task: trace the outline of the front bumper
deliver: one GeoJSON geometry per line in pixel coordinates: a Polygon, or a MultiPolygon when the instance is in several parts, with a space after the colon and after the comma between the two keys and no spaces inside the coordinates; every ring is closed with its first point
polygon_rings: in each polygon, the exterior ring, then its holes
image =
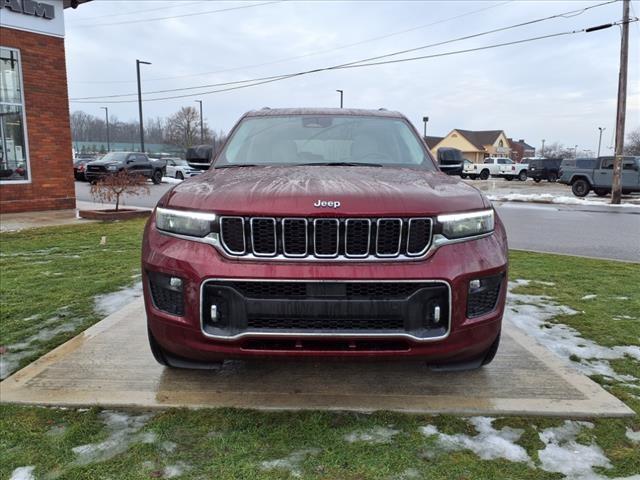
{"type": "Polygon", "coordinates": [[[499,333],[506,294],[507,246],[502,224],[496,218],[496,231],[492,236],[440,247],[425,259],[413,262],[347,262],[343,263],[307,262],[266,262],[226,259],[210,245],[163,235],[156,230],[152,216],[145,232],[142,263],[146,312],[150,331],[161,347],[177,357],[204,362],[224,358],[275,356],[363,356],[418,357],[434,362],[471,360],[480,356],[491,346],[499,333]],[[412,322],[410,313],[404,316],[405,324],[400,326],[381,323],[380,331],[344,331],[337,325],[326,331],[288,328],[279,324],[280,330],[248,327],[240,320],[222,331],[211,323],[209,288],[225,290],[229,282],[245,281],[282,283],[301,282],[323,285],[330,290],[324,299],[316,290],[312,297],[302,297],[287,303],[267,298],[260,301],[246,301],[232,292],[216,304],[222,308],[263,313],[271,319],[281,319],[280,315],[312,322],[316,316],[351,321],[363,313],[375,321],[394,318],[393,312],[413,312],[428,305],[427,317],[433,319],[432,299],[437,299],[441,308],[440,314],[446,322],[412,330],[406,322],[412,322]],[[370,301],[356,308],[352,302],[330,301],[337,287],[356,282],[382,285],[413,283],[425,286],[411,302],[387,300],[374,305],[370,301]],[[494,311],[472,318],[467,318],[467,299],[470,279],[504,275],[494,311]],[[182,278],[184,309],[175,315],[160,310],[154,303],[149,281],[157,273],[182,278]],[[446,290],[447,302],[441,301],[446,290]]]}

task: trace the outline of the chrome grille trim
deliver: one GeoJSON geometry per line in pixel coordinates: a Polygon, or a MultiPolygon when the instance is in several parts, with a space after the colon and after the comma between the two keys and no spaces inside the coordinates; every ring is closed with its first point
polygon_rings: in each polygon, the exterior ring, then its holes
{"type": "Polygon", "coordinates": [[[433,239],[433,219],[426,217],[414,217],[409,219],[406,237],[407,239],[407,255],[411,257],[419,257],[423,255],[428,251],[431,246],[433,239]],[[429,226],[428,241],[425,247],[421,251],[415,252],[411,252],[409,249],[409,244],[411,236],[411,227],[413,222],[419,220],[425,220],[429,222],[429,226]]]}
{"type": "Polygon", "coordinates": [[[350,218],[345,221],[345,238],[344,245],[345,257],[350,258],[365,258],[369,256],[371,241],[371,220],[367,218],[350,218]],[[363,221],[363,220],[367,222],[368,227],[367,246],[367,250],[365,254],[350,254],[347,249],[348,242],[349,228],[349,222],[359,221],[363,221]]]}
{"type": "Polygon", "coordinates": [[[253,254],[257,257],[273,257],[277,255],[278,246],[277,235],[276,227],[277,223],[276,219],[272,217],[253,217],[250,219],[251,237],[251,246],[253,254]],[[254,222],[263,220],[269,220],[272,224],[274,244],[274,252],[257,252],[255,248],[254,241],[255,236],[254,229],[254,222]]]}
{"type": "Polygon", "coordinates": [[[234,255],[244,255],[247,250],[246,236],[245,229],[245,221],[244,217],[234,216],[220,216],[220,238],[223,248],[231,254],[234,255]],[[242,224],[242,228],[243,236],[242,234],[243,244],[243,251],[233,251],[224,241],[224,234],[223,229],[224,219],[237,219],[241,220],[242,224]]]}
{"type": "Polygon", "coordinates": [[[314,256],[318,258],[334,258],[339,255],[340,247],[340,221],[336,218],[317,218],[313,220],[314,232],[313,240],[314,246],[314,256]],[[321,221],[330,221],[336,223],[336,249],[335,253],[329,254],[319,254],[317,251],[317,223],[321,221]]]}
{"type": "Polygon", "coordinates": [[[308,240],[309,242],[308,233],[308,220],[305,218],[300,218],[289,217],[281,219],[282,237],[282,248],[284,257],[299,258],[305,258],[308,254],[308,240]],[[286,242],[286,238],[285,231],[286,227],[285,223],[288,221],[303,221],[305,228],[305,251],[303,254],[299,254],[287,253],[286,242]]]}
{"type": "Polygon", "coordinates": [[[399,256],[401,250],[403,234],[403,220],[400,218],[379,218],[376,223],[377,230],[376,235],[376,256],[384,258],[391,258],[399,256]],[[397,250],[393,253],[385,254],[379,252],[380,234],[380,222],[386,222],[391,221],[399,222],[400,226],[400,233],[398,236],[398,245],[397,250]]]}

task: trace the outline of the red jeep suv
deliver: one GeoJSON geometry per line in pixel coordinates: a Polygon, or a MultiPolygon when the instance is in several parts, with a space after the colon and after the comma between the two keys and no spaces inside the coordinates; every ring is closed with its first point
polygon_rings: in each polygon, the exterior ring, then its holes
{"type": "Polygon", "coordinates": [[[507,286],[507,243],[504,228],[488,200],[476,189],[441,172],[419,135],[403,114],[384,110],[308,109],[265,109],[246,113],[234,127],[227,142],[209,170],[174,187],[159,202],[146,227],[142,251],[143,282],[150,346],[159,363],[172,367],[210,368],[229,358],[306,356],[418,358],[439,369],[475,368],[492,361],[498,347],[507,286]]]}

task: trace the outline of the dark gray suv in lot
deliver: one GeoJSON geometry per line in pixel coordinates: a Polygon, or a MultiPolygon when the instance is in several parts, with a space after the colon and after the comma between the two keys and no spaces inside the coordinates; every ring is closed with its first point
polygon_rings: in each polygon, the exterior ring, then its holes
{"type": "Polygon", "coordinates": [[[161,183],[164,171],[165,162],[151,160],[146,154],[137,152],[110,152],[99,160],[87,164],[85,170],[85,177],[89,182],[94,183],[104,177],[118,172],[124,170],[144,176],[152,180],[155,185],[161,183]]]}

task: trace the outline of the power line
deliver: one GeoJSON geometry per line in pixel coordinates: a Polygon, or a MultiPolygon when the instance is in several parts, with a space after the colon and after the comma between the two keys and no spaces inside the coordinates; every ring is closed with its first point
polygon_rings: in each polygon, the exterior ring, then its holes
{"type": "Polygon", "coordinates": [[[256,7],[283,2],[285,0],[274,0],[256,4],[244,5],[200,12],[195,12],[170,16],[141,19],[116,22],[79,25],[73,25],[68,28],[87,28],[109,26],[130,24],[143,23],[172,19],[204,15],[230,11],[256,7]]]}
{"type": "MultiPolygon", "coordinates": [[[[211,94],[246,88],[287,79],[325,71],[376,66],[428,59],[468,53],[531,42],[546,39],[577,34],[587,32],[589,28],[562,32],[501,43],[461,50],[445,52],[437,54],[375,62],[354,64],[346,64],[328,67],[319,68],[285,75],[277,78],[205,92],[149,99],[144,100],[148,102],[187,98],[211,94]]],[[[101,103],[131,103],[136,100],[118,100],[116,101],[105,101],[101,103]]],[[[100,103],[96,101],[76,101],[72,100],[73,103],[100,103]]],[[[622,24],[619,22],[613,22],[607,25],[607,28],[613,26],[622,24]]],[[[629,23],[637,22],[639,18],[633,18],[629,23]]]]}
{"type": "Polygon", "coordinates": [[[206,0],[196,0],[194,1],[183,1],[177,2],[177,4],[153,8],[151,9],[146,9],[130,11],[119,13],[96,16],[91,17],[79,18],[78,22],[83,23],[90,20],[98,20],[106,18],[110,18],[120,16],[134,15],[134,14],[151,12],[155,11],[172,9],[189,5],[206,3],[206,0]]]}
{"type": "MultiPolygon", "coordinates": [[[[385,58],[401,55],[408,53],[484,36],[495,33],[522,27],[568,15],[574,15],[583,13],[590,9],[595,8],[613,3],[619,0],[609,0],[609,1],[588,7],[532,20],[487,31],[438,42],[377,56],[354,61],[334,66],[347,66],[365,62],[369,62],[385,58]]],[[[270,76],[230,82],[218,83],[189,87],[185,87],[144,92],[146,95],[153,94],[169,93],[215,87],[255,82],[256,81],[271,80],[288,76],[290,74],[282,74],[270,76]]],[[[72,99],[73,101],[82,100],[117,98],[134,96],[138,93],[131,93],[129,94],[117,94],[100,96],[80,97],[76,97],[72,99]]]]}
{"type": "MultiPolygon", "coordinates": [[[[146,82],[205,76],[271,65],[300,59],[344,49],[403,34],[437,25],[495,8],[510,3],[516,0],[507,0],[502,2],[454,16],[446,18],[429,23],[390,33],[339,46],[329,49],[315,51],[309,53],[263,63],[246,65],[215,71],[184,75],[146,79],[146,82]]],[[[70,83],[93,83],[97,84],[124,83],[136,83],[132,80],[115,80],[110,81],[78,81],[70,83]]]]}

